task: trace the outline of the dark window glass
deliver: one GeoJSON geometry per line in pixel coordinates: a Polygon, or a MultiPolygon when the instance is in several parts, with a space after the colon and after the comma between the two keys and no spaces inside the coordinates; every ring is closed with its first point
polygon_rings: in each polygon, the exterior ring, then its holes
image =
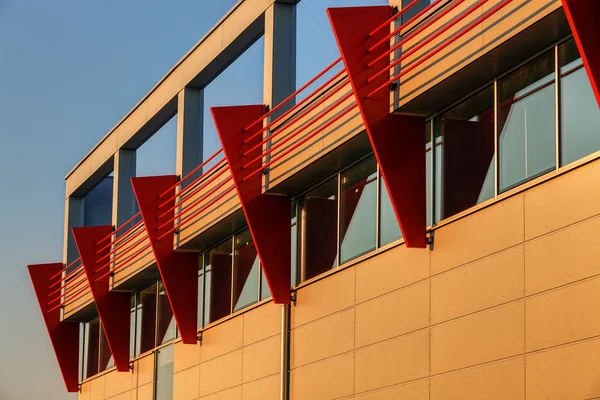
{"type": "Polygon", "coordinates": [[[100,326],[100,322],[98,316],[92,320],[84,324],[83,353],[83,377],[87,378],[98,373],[99,357],[100,326]]]}
{"type": "Polygon", "coordinates": [[[291,234],[291,287],[297,286],[298,281],[298,228],[297,207],[297,203],[295,200],[292,204],[291,234]]]}
{"type": "Polygon", "coordinates": [[[380,246],[384,246],[402,238],[400,227],[384,180],[382,176],[380,179],[380,211],[379,215],[380,221],[380,246]]]}
{"type": "Polygon", "coordinates": [[[198,328],[201,328],[204,324],[203,312],[204,304],[204,266],[203,255],[200,255],[198,259],[198,302],[197,306],[198,306],[197,314],[198,328]]]}
{"type": "Polygon", "coordinates": [[[441,166],[442,184],[441,188],[442,204],[442,218],[447,218],[465,210],[494,196],[494,87],[490,86],[464,101],[443,114],[438,120],[438,124],[441,129],[441,137],[434,150],[440,154],[439,160],[441,166]]]}
{"type": "Polygon", "coordinates": [[[374,156],[369,158],[352,167],[341,174],[341,214],[340,221],[341,261],[343,263],[376,248],[377,183],[377,164],[374,156]]]}
{"type": "Polygon", "coordinates": [[[234,312],[258,301],[259,294],[258,292],[260,263],[256,248],[249,230],[246,230],[234,237],[235,245],[235,250],[233,278],[233,296],[234,312]]]}
{"type": "Polygon", "coordinates": [[[207,253],[204,260],[205,264],[205,324],[218,320],[230,314],[232,309],[231,301],[232,271],[233,256],[232,253],[232,240],[230,239],[207,253]]]}
{"type": "Polygon", "coordinates": [[[130,354],[129,352],[130,359],[136,357],[136,326],[137,328],[136,321],[136,296],[135,294],[131,296],[130,311],[130,354]]]}
{"type": "Polygon", "coordinates": [[[100,333],[99,356],[99,373],[107,369],[112,367],[114,364],[112,355],[105,334],[104,329],[100,325],[100,333]]]}
{"type": "Polygon", "coordinates": [[[138,293],[138,298],[137,321],[138,329],[136,333],[136,342],[139,343],[139,354],[152,350],[155,346],[156,321],[157,303],[157,288],[156,283],[138,293]]]}
{"type": "Polygon", "coordinates": [[[443,151],[442,122],[440,118],[433,120],[433,129],[434,141],[432,149],[433,153],[432,155],[433,159],[433,200],[434,204],[433,211],[433,221],[436,223],[440,221],[442,217],[442,155],[443,151]]]}
{"type": "Polygon", "coordinates": [[[432,184],[432,172],[433,162],[432,158],[434,153],[432,147],[432,124],[430,120],[426,124],[426,132],[425,134],[426,138],[425,151],[426,173],[426,222],[427,226],[431,226],[433,222],[432,210],[432,200],[433,202],[432,191],[433,187],[432,184]]]}
{"type": "Polygon", "coordinates": [[[155,400],[173,400],[173,388],[174,366],[174,345],[170,345],[162,348],[157,351],[156,362],[156,391],[155,400]]]}
{"type": "Polygon", "coordinates": [[[561,72],[561,163],[564,165],[584,157],[600,149],[600,111],[585,69],[574,40],[572,39],[559,46],[559,56],[561,72]]]}
{"type": "Polygon", "coordinates": [[[302,257],[302,281],[312,278],[337,266],[337,247],[338,205],[337,193],[338,185],[338,178],[334,177],[302,197],[301,211],[302,225],[301,229],[302,257]]]}
{"type": "Polygon", "coordinates": [[[499,190],[506,190],[555,168],[556,159],[556,125],[554,52],[551,51],[522,67],[498,82],[499,106],[498,110],[499,154],[499,190]]]}
{"type": "Polygon", "coordinates": [[[177,329],[176,324],[167,294],[162,281],[158,281],[158,312],[157,335],[156,345],[158,346],[165,343],[175,338],[177,333],[177,329]]]}

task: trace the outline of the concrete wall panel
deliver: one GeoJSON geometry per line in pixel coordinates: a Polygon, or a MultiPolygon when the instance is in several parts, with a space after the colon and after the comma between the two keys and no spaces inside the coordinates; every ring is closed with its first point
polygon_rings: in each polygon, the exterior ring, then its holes
{"type": "Polygon", "coordinates": [[[280,375],[278,374],[262,379],[253,381],[242,385],[242,400],[280,400],[280,375]]]}
{"type": "Polygon", "coordinates": [[[198,365],[182,371],[174,373],[173,382],[173,399],[182,400],[192,400],[198,398],[200,391],[200,376],[199,371],[200,367],[198,365]]]}
{"type": "Polygon", "coordinates": [[[196,345],[186,344],[181,343],[183,342],[179,342],[174,344],[174,372],[176,373],[196,365],[200,363],[200,355],[202,350],[202,346],[198,342],[196,345]]]}
{"type": "Polygon", "coordinates": [[[243,319],[238,317],[239,318],[233,318],[212,328],[207,329],[203,334],[203,339],[201,355],[201,363],[223,355],[242,347],[243,327],[243,319]]]}
{"type": "Polygon", "coordinates": [[[282,306],[269,302],[243,314],[243,343],[245,346],[281,333],[282,315],[282,306]]]}
{"type": "Polygon", "coordinates": [[[206,396],[200,397],[201,399],[206,400],[240,400],[242,395],[242,391],[241,386],[238,386],[233,388],[225,390],[206,396]]]}
{"type": "Polygon", "coordinates": [[[138,387],[137,396],[136,400],[154,400],[154,384],[152,383],[148,384],[142,385],[138,387]]]}
{"type": "Polygon", "coordinates": [[[353,394],[354,378],[354,354],[347,354],[340,356],[331,358],[292,370],[290,374],[290,400],[304,400],[306,399],[317,400],[335,399],[353,394]]]}
{"type": "Polygon", "coordinates": [[[279,335],[257,342],[251,345],[245,346],[242,350],[243,357],[242,382],[245,383],[273,375],[279,373],[281,368],[281,337],[279,335]]]}
{"type": "Polygon", "coordinates": [[[104,376],[105,388],[105,397],[108,398],[112,397],[116,395],[121,394],[130,390],[136,386],[135,373],[125,373],[114,370],[104,376]]]}
{"type": "Polygon", "coordinates": [[[353,400],[396,400],[400,399],[405,400],[429,400],[429,380],[426,379],[411,383],[400,385],[355,396],[353,400]]]}
{"type": "Polygon", "coordinates": [[[200,364],[200,397],[204,396],[242,384],[242,350],[235,351],[200,364]]]}

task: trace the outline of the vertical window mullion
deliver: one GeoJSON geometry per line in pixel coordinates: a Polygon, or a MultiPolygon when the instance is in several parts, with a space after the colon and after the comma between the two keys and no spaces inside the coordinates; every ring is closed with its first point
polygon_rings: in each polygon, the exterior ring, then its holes
{"type": "Polygon", "coordinates": [[[341,245],[341,173],[338,173],[337,176],[337,247],[336,264],[336,268],[340,267],[341,245]]]}
{"type": "Polygon", "coordinates": [[[430,162],[430,171],[431,179],[429,183],[431,196],[430,197],[430,204],[426,204],[429,208],[431,218],[430,222],[432,226],[435,225],[435,206],[436,202],[435,189],[435,141],[435,119],[431,119],[429,126],[430,134],[431,151],[430,162]]]}
{"type": "Polygon", "coordinates": [[[158,285],[158,281],[154,283],[155,299],[155,313],[154,334],[154,346],[155,348],[158,344],[158,337],[159,315],[159,298],[158,285]]]}
{"type": "Polygon", "coordinates": [[[377,161],[376,182],[376,220],[375,224],[376,228],[375,237],[375,250],[379,249],[380,245],[380,217],[381,199],[380,192],[381,188],[380,181],[381,180],[380,167],[379,163],[377,161]]]}
{"type": "Polygon", "coordinates": [[[561,111],[560,104],[561,82],[561,69],[559,57],[559,45],[554,45],[555,65],[555,118],[556,122],[555,131],[556,138],[555,143],[555,170],[558,174],[561,164],[561,141],[560,137],[561,133],[561,111]]]}
{"type": "Polygon", "coordinates": [[[235,251],[235,245],[236,235],[233,235],[231,241],[231,253],[232,255],[231,260],[231,264],[230,269],[231,267],[230,298],[230,314],[233,313],[234,307],[235,307],[234,302],[234,295],[235,267],[234,269],[235,264],[235,260],[236,256],[235,251]]]}
{"type": "Polygon", "coordinates": [[[499,108],[498,93],[498,80],[494,80],[494,199],[497,200],[499,193],[499,176],[500,172],[499,167],[499,162],[500,158],[499,151],[499,140],[498,122],[499,124],[498,115],[499,108]]]}

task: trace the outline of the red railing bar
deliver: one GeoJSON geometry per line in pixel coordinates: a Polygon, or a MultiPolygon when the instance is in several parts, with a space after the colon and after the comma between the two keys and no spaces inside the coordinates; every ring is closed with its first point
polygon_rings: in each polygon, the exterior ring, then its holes
{"type": "Polygon", "coordinates": [[[172,233],[188,221],[203,212],[230,192],[235,189],[235,185],[233,185],[218,196],[214,198],[214,199],[199,210],[182,220],[167,231],[159,236],[156,240],[160,240],[166,236],[172,233]]]}
{"type": "MultiPolygon", "coordinates": [[[[455,0],[450,6],[410,34],[397,43],[384,53],[368,63],[368,67],[372,67],[376,63],[386,57],[391,53],[398,49],[402,46],[446,15],[463,2],[465,0],[455,0]]],[[[414,48],[401,55],[401,58],[404,59],[422,48],[436,38],[452,27],[457,23],[477,9],[483,3],[475,5],[464,14],[460,16],[414,48]]],[[[369,78],[368,79],[368,83],[383,73],[391,68],[391,65],[390,65],[369,78]]]]}
{"type": "MultiPolygon", "coordinates": [[[[330,105],[324,110],[319,114],[315,116],[309,121],[302,126],[296,131],[291,133],[268,149],[260,155],[254,158],[245,164],[244,164],[242,168],[246,168],[256,161],[261,160],[265,156],[271,153],[305,130],[309,127],[313,125],[317,120],[323,117],[342,103],[354,95],[353,91],[339,99],[334,103],[330,105]]],[[[280,130],[275,133],[281,132],[280,130]]],[[[272,135],[271,138],[276,135],[272,135]]]]}
{"type": "MultiPolygon", "coordinates": [[[[367,94],[367,98],[371,97],[380,90],[387,87],[393,82],[420,65],[451,44],[468,32],[510,3],[513,0],[505,0],[474,21],[464,29],[460,31],[449,40],[432,52],[428,54],[390,79],[389,81],[367,94]]],[[[489,0],[483,0],[479,4],[483,4],[489,0]]]]}
{"type": "MultiPolygon", "coordinates": [[[[259,119],[255,121],[246,127],[245,126],[244,132],[247,131],[271,115],[289,101],[312,84],[318,79],[320,78],[343,59],[339,57],[322,71],[285,99],[259,119]]],[[[414,1],[420,1],[416,0],[414,1]]]]}
{"type": "Polygon", "coordinates": [[[162,193],[160,194],[158,198],[160,199],[166,195],[169,192],[174,189],[178,186],[184,181],[197,172],[206,165],[210,162],[219,154],[224,150],[221,148],[198,166],[184,177],[176,182],[173,186],[170,187],[162,193]]]}
{"type": "Polygon", "coordinates": [[[157,227],[157,231],[165,227],[170,223],[178,218],[179,218],[186,214],[194,208],[197,205],[201,203],[213,194],[232,179],[232,175],[230,177],[224,180],[200,198],[189,204],[189,206],[183,210],[178,214],[176,214],[168,220],[157,227]]]}
{"type": "Polygon", "coordinates": [[[264,144],[268,142],[304,117],[321,105],[342,89],[347,85],[348,81],[344,81],[346,82],[340,84],[324,96],[300,113],[292,117],[281,126],[277,128],[277,130],[257,144],[253,146],[242,154],[247,157],[251,153],[258,148],[261,148],[264,144]]]}
{"type": "MultiPolygon", "coordinates": [[[[121,244],[117,246],[107,254],[96,260],[96,262],[100,262],[109,257],[113,254],[120,250],[136,238],[142,233],[146,232],[145,230],[141,230],[134,235],[133,235],[124,242],[121,244]]],[[[145,239],[145,237],[139,240],[133,245],[130,247],[134,247],[140,243],[145,239]]],[[[101,269],[105,267],[103,266],[98,268],[94,271],[97,272],[101,269]]],[[[118,258],[114,257],[116,258],[111,261],[113,262],[118,258]]],[[[123,253],[127,251],[122,249],[123,253]]]]}
{"type": "Polygon", "coordinates": [[[50,281],[58,277],[66,270],[67,270],[75,264],[76,262],[81,261],[81,257],[79,257],[73,261],[68,265],[64,266],[60,271],[53,275],[47,280],[50,281]]]}
{"type": "Polygon", "coordinates": [[[55,298],[51,300],[48,300],[47,305],[49,305],[59,300],[63,297],[64,297],[68,294],[74,289],[75,289],[80,286],[81,286],[82,283],[87,282],[87,278],[85,276],[84,279],[82,279],[75,284],[67,290],[66,289],[65,293],[61,294],[55,298]]]}
{"type": "Polygon", "coordinates": [[[45,312],[48,313],[49,313],[63,306],[68,302],[79,295],[80,294],[84,291],[89,288],[89,284],[86,286],[85,286],[77,292],[73,294],[69,297],[64,299],[64,301],[55,306],[51,309],[45,312]]]}
{"type": "Polygon", "coordinates": [[[255,175],[262,172],[263,170],[279,160],[321,132],[330,126],[338,120],[357,106],[357,102],[347,108],[335,117],[319,128],[298,142],[288,148],[283,152],[277,156],[273,158],[267,163],[262,166],[258,169],[243,178],[242,181],[246,181],[255,175]]]}
{"type": "Polygon", "coordinates": [[[421,1],[422,0],[413,0],[411,3],[401,9],[387,20],[379,26],[369,33],[369,37],[373,36],[382,29],[389,25],[392,22],[402,15],[411,8],[415,5],[421,1]]]}
{"type": "Polygon", "coordinates": [[[119,237],[112,241],[95,252],[96,255],[100,254],[100,253],[109,248],[113,245],[118,244],[119,240],[124,240],[124,237],[136,229],[142,224],[143,224],[143,219],[142,219],[132,226],[119,237]]]}
{"type": "Polygon", "coordinates": [[[143,247],[136,252],[125,260],[123,260],[120,264],[115,266],[115,267],[99,277],[94,280],[94,282],[97,282],[102,279],[119,269],[121,268],[144,251],[151,246],[151,243],[149,243],[143,247]]]}
{"type": "Polygon", "coordinates": [[[80,274],[83,270],[83,266],[82,264],[78,266],[77,266],[75,270],[70,274],[66,275],[59,280],[47,286],[49,290],[50,289],[55,286],[60,284],[60,283],[65,281],[70,278],[74,278],[80,274]]]}
{"type": "Polygon", "coordinates": [[[436,6],[441,2],[446,0],[436,0],[407,21],[403,23],[397,28],[369,48],[368,51],[371,52],[382,44],[387,42],[389,46],[389,39],[395,35],[401,32],[402,29],[409,25],[436,6]]]}
{"type": "MultiPolygon", "coordinates": [[[[226,158],[220,160],[208,170],[196,179],[180,192],[175,194],[165,201],[158,206],[158,209],[160,209],[167,205],[168,203],[178,197],[185,196],[183,195],[190,196],[198,192],[195,190],[188,195],[187,192],[190,190],[197,188],[196,184],[201,184],[203,180],[209,176],[215,169],[221,168],[227,164],[226,158]],[[225,164],[222,163],[225,161],[225,164]]],[[[177,206],[175,206],[171,209],[173,209],[177,206]]]]}
{"type": "Polygon", "coordinates": [[[95,244],[99,245],[106,240],[110,238],[115,234],[125,227],[126,225],[130,223],[136,218],[141,215],[141,212],[139,212],[134,215],[128,220],[122,224],[108,235],[95,244]]]}
{"type": "MultiPolygon", "coordinates": [[[[228,169],[224,168],[216,174],[214,174],[211,178],[207,180],[199,187],[192,193],[187,196],[164,212],[157,217],[158,220],[162,219],[176,208],[193,198],[192,196],[200,191],[205,188],[226,172],[228,169]]],[[[197,202],[192,202],[189,207],[191,207],[197,202]]]]}
{"type": "Polygon", "coordinates": [[[249,141],[258,136],[285,118],[296,109],[302,105],[311,98],[314,94],[319,92],[329,85],[346,72],[346,69],[344,68],[333,76],[314,91],[295,105],[280,116],[264,127],[259,131],[253,134],[244,140],[244,144],[247,144],[249,141]]]}
{"type": "Polygon", "coordinates": [[[97,268],[96,268],[94,272],[98,272],[113,263],[115,263],[119,260],[124,256],[131,252],[132,248],[133,249],[141,243],[148,238],[144,237],[143,237],[134,244],[123,250],[116,256],[111,260],[110,260],[101,266],[97,268]]]}
{"type": "MultiPolygon", "coordinates": [[[[70,284],[72,284],[72,281],[70,281],[65,283],[59,288],[54,290],[47,295],[47,297],[51,297],[51,296],[65,288],[70,284]]],[[[82,272],[84,272],[84,270],[83,268],[71,277],[74,279],[81,275],[82,272]]],[[[61,282],[56,282],[59,283],[61,282]]]]}

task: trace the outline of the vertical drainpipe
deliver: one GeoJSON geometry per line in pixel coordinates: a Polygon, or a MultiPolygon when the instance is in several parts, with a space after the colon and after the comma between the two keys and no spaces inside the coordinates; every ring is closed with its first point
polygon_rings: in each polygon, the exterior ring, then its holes
{"type": "Polygon", "coordinates": [[[289,400],[290,396],[290,389],[289,385],[290,379],[290,328],[290,313],[291,305],[285,303],[282,307],[281,345],[281,367],[280,400],[289,400]]]}

